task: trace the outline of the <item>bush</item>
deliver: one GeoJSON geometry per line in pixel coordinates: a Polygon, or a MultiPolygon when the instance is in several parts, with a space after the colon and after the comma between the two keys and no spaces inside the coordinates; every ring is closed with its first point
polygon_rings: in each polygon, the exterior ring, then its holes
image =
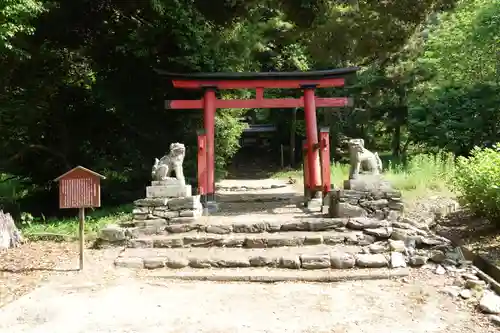
{"type": "Polygon", "coordinates": [[[500,143],[496,143],[492,148],[483,148],[475,147],[468,158],[463,157],[459,157],[457,161],[457,167],[455,177],[452,182],[453,187],[458,193],[461,203],[467,207],[475,215],[488,218],[491,222],[500,223],[500,143]]]}

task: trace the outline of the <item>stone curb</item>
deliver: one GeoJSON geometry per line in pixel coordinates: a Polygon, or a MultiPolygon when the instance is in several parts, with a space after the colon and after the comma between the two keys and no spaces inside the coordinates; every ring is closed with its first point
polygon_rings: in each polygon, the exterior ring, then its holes
{"type": "Polygon", "coordinates": [[[151,278],[171,280],[198,281],[229,282],[248,282],[265,283],[288,282],[320,282],[320,283],[368,280],[379,280],[404,277],[408,276],[410,271],[407,267],[403,269],[395,269],[390,271],[369,273],[369,271],[353,271],[341,272],[337,275],[311,276],[300,276],[300,274],[272,275],[255,275],[250,273],[239,275],[229,274],[225,272],[220,272],[217,274],[209,273],[211,275],[191,273],[153,275],[151,278]]]}
{"type": "Polygon", "coordinates": [[[454,246],[459,247],[464,255],[465,259],[471,261],[475,268],[479,277],[487,283],[489,283],[492,289],[500,296],[500,268],[495,265],[485,258],[480,255],[476,254],[461,243],[464,243],[460,240],[450,236],[443,232],[438,232],[439,235],[448,239],[449,239],[454,246]]]}

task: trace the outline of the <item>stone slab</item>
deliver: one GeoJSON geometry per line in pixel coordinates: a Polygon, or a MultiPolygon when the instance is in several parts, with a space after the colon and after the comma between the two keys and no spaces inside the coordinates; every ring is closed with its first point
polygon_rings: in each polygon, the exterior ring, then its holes
{"type": "Polygon", "coordinates": [[[165,186],[150,186],[146,187],[146,198],[169,198],[188,197],[192,196],[192,189],[191,185],[169,185],[165,186]]]}
{"type": "Polygon", "coordinates": [[[340,270],[291,270],[267,268],[253,268],[241,268],[210,270],[197,269],[187,268],[179,270],[156,270],[145,273],[151,277],[169,280],[204,281],[237,282],[255,282],[259,283],[266,282],[336,282],[362,280],[375,280],[396,278],[408,276],[410,272],[409,268],[391,269],[384,268],[374,269],[340,270]]]}
{"type": "Polygon", "coordinates": [[[185,180],[184,182],[173,177],[172,177],[167,178],[167,179],[159,181],[153,181],[151,182],[151,186],[161,186],[178,185],[185,185],[185,180]]]}
{"type": "MultiPolygon", "coordinates": [[[[354,258],[352,254],[342,252],[345,247],[312,246],[281,248],[255,248],[251,249],[235,248],[231,249],[219,248],[211,248],[207,249],[195,248],[144,249],[126,249],[116,261],[126,262],[129,257],[135,262],[136,258],[142,258],[146,263],[151,258],[165,258],[164,263],[172,260],[188,259],[190,268],[208,268],[237,267],[244,268],[252,266],[260,267],[265,266],[287,269],[346,269],[353,268],[354,258]]],[[[379,268],[389,266],[383,255],[362,255],[357,254],[356,266],[362,268],[379,268]],[[362,262],[358,263],[360,256],[364,256],[362,262]]]]}

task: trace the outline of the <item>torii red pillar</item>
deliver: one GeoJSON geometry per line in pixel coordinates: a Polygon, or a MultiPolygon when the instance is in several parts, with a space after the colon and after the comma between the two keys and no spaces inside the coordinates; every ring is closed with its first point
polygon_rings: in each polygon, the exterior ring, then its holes
{"type": "Polygon", "coordinates": [[[206,160],[207,161],[206,168],[207,186],[206,193],[202,193],[208,195],[207,201],[211,201],[215,191],[214,187],[215,185],[215,158],[214,156],[215,152],[214,148],[215,136],[215,115],[216,109],[215,104],[216,98],[215,89],[211,87],[205,88],[204,99],[203,97],[204,111],[204,125],[206,137],[206,151],[207,155],[206,160]]]}
{"type": "Polygon", "coordinates": [[[307,86],[303,86],[304,92],[304,111],[306,132],[307,148],[307,154],[309,174],[309,179],[311,190],[322,187],[321,186],[320,161],[318,147],[319,149],[316,111],[315,94],[315,85],[311,85],[307,86]]]}

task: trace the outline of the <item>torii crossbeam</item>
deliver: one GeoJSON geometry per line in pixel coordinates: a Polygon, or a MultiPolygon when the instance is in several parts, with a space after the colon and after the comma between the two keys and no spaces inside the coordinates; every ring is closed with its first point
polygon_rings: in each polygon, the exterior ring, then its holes
{"type": "Polygon", "coordinates": [[[311,194],[327,187],[321,181],[318,134],[316,114],[316,107],[340,107],[352,105],[352,100],[346,97],[326,98],[315,97],[315,88],[344,87],[346,77],[354,74],[359,70],[358,66],[346,68],[320,71],[300,72],[232,73],[205,73],[183,74],[173,73],[157,70],[160,75],[164,75],[171,79],[174,87],[186,89],[197,89],[204,90],[204,97],[198,100],[166,100],[165,109],[204,109],[204,129],[206,154],[199,154],[200,158],[206,157],[205,170],[198,170],[198,190],[199,194],[207,195],[209,201],[214,199],[215,180],[214,175],[214,154],[215,112],[219,108],[304,108],[306,129],[308,175],[307,183],[311,194]],[[215,91],[225,89],[255,89],[257,96],[253,99],[239,99],[225,100],[217,99],[215,91]],[[305,92],[301,98],[264,98],[264,89],[301,89],[305,92]]]}

